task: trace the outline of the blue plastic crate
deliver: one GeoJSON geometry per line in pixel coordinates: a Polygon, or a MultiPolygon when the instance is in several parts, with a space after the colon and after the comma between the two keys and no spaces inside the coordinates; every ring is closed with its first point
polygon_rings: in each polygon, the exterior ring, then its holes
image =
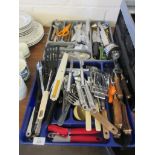
{"type": "MultiPolygon", "coordinates": [[[[32,141],[27,140],[27,139],[25,136],[25,135],[29,121],[32,111],[33,108],[35,104],[35,101],[37,89],[38,86],[37,85],[36,79],[35,78],[28,104],[25,114],[21,130],[20,131],[20,143],[23,144],[32,144],[32,141]]],[[[107,141],[103,143],[65,143],[51,142],[46,139],[46,140],[45,144],[50,145],[57,145],[76,146],[91,146],[110,147],[120,147],[123,145],[120,145],[113,137],[111,133],[110,135],[110,139],[107,141]]],[[[83,121],[78,121],[73,118],[73,106],[71,106],[70,111],[68,117],[65,121],[63,126],[66,127],[85,127],[85,122],[83,121]]],[[[86,65],[94,66],[98,67],[101,71],[105,71],[103,70],[108,67],[113,68],[113,62],[111,61],[92,61],[88,60],[90,61],[84,61],[84,67],[85,69],[86,65]]],[[[135,137],[134,122],[132,116],[131,111],[128,104],[127,105],[127,111],[129,119],[130,124],[132,128],[132,133],[130,146],[129,144],[128,147],[134,147],[135,143],[135,137]]],[[[44,124],[43,123],[40,136],[42,137],[46,137],[47,135],[47,126],[44,124]]],[[[74,62],[74,67],[77,68],[79,67],[79,63],[78,62],[74,62]]],[[[111,107],[110,106],[108,103],[106,103],[106,107],[108,111],[109,111],[111,107]]],[[[51,123],[54,124],[57,122],[55,118],[54,117],[51,123]]],[[[108,115],[109,119],[110,120],[111,120],[110,115],[108,115]]],[[[86,75],[90,73],[85,73],[86,75]]],[[[102,137],[102,134],[101,135],[102,137]]]]}

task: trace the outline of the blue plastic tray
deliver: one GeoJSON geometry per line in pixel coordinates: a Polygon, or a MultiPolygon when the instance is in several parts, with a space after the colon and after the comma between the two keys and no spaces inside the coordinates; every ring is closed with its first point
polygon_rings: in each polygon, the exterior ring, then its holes
{"type": "MultiPolygon", "coordinates": [[[[37,83],[35,78],[28,104],[23,122],[22,127],[20,131],[20,143],[23,144],[32,144],[32,141],[29,141],[25,136],[26,131],[28,124],[35,102],[36,95],[37,89],[37,83]]],[[[120,147],[123,145],[120,145],[113,137],[111,133],[110,135],[110,139],[107,141],[103,143],[63,143],[65,142],[61,143],[51,142],[46,139],[46,140],[45,144],[50,145],[58,145],[77,146],[92,146],[111,147],[120,147]]],[[[73,106],[71,106],[70,111],[67,118],[64,123],[64,127],[85,127],[85,122],[83,121],[78,121],[73,118],[73,106]]],[[[92,61],[88,60],[90,61],[84,61],[84,67],[85,69],[86,65],[99,67],[98,68],[102,71],[104,71],[104,69],[108,67],[113,68],[113,64],[112,61],[92,61]]],[[[131,143],[127,146],[130,147],[134,147],[135,143],[135,137],[134,122],[132,118],[131,111],[128,104],[127,105],[127,110],[130,124],[132,128],[131,143]]],[[[43,123],[40,136],[42,137],[46,137],[47,135],[47,126],[44,124],[43,123]]],[[[107,103],[106,102],[106,107],[108,111],[108,116],[110,121],[111,120],[111,116],[109,115],[111,107],[109,106],[112,106],[107,103]]],[[[79,67],[79,63],[78,62],[74,62],[74,67],[77,68],[79,67]]],[[[57,122],[55,118],[54,117],[51,123],[54,124],[57,122]]],[[[94,126],[94,121],[93,124],[94,126]]],[[[87,72],[86,74],[88,74],[87,72]]]]}

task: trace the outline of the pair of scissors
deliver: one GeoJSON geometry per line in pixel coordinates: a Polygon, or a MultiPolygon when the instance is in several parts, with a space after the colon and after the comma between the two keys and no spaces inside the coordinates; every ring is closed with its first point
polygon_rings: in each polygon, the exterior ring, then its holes
{"type": "Polygon", "coordinates": [[[71,26],[71,23],[69,23],[69,24],[62,29],[62,30],[57,33],[57,36],[60,37],[64,37],[68,35],[69,35],[69,30],[71,26]]]}

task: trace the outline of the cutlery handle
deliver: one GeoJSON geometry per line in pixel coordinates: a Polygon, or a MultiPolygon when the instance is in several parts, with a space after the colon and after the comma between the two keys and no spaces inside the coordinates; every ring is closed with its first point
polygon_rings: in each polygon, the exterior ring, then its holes
{"type": "Polygon", "coordinates": [[[57,101],[52,101],[50,100],[51,103],[50,104],[49,110],[45,121],[47,124],[48,125],[49,125],[52,119],[53,115],[53,114],[55,107],[57,101]]]}
{"type": "Polygon", "coordinates": [[[35,131],[35,123],[37,118],[40,105],[41,102],[40,102],[42,95],[41,89],[39,76],[39,72],[37,70],[36,77],[37,85],[38,89],[37,87],[37,92],[35,100],[35,106],[34,104],[35,107],[33,120],[32,125],[32,133],[36,132],[35,131]]]}
{"type": "Polygon", "coordinates": [[[120,80],[118,76],[116,74],[114,78],[115,82],[116,92],[118,96],[119,99],[122,99],[123,97],[122,89],[121,88],[120,84],[120,80]]]}
{"type": "Polygon", "coordinates": [[[91,143],[98,143],[103,141],[103,139],[99,137],[93,136],[81,136],[77,135],[79,136],[71,136],[70,139],[71,137],[70,142],[78,142],[91,143]]]}
{"type": "Polygon", "coordinates": [[[93,129],[90,131],[86,131],[86,129],[84,128],[70,128],[72,129],[62,127],[55,125],[48,125],[48,132],[53,132],[59,135],[65,136],[70,135],[89,135],[98,134],[99,132],[94,129],[93,129]]]}
{"type": "MultiPolygon", "coordinates": [[[[104,139],[109,139],[110,138],[110,134],[108,130],[102,125],[103,131],[103,135],[104,139]]],[[[103,117],[107,118],[108,121],[108,118],[106,109],[102,109],[102,111],[101,112],[103,117]]]]}
{"type": "Polygon", "coordinates": [[[61,127],[57,125],[48,125],[48,132],[52,132],[58,134],[58,135],[67,136],[69,132],[67,128],[61,127]]]}
{"type": "Polygon", "coordinates": [[[86,131],[86,129],[84,128],[73,128],[72,130],[71,128],[69,134],[72,135],[89,135],[98,134],[99,132],[94,129],[93,129],[90,131],[86,131]]]}
{"type": "Polygon", "coordinates": [[[130,99],[131,97],[131,95],[128,88],[127,84],[123,75],[121,77],[121,85],[125,95],[127,99],[130,99]]]}
{"type": "Polygon", "coordinates": [[[114,119],[114,125],[120,129],[122,128],[122,117],[121,104],[119,100],[115,94],[114,96],[113,105],[114,119]]]}
{"type": "Polygon", "coordinates": [[[61,62],[58,69],[55,79],[53,85],[52,91],[50,95],[50,99],[53,101],[56,101],[58,99],[60,92],[62,84],[64,79],[64,75],[66,70],[67,63],[69,55],[68,53],[64,53],[63,55],[63,59],[62,57],[61,62]]]}
{"type": "Polygon", "coordinates": [[[95,112],[95,113],[91,111],[92,112],[90,112],[92,116],[98,120],[103,126],[113,134],[116,135],[118,134],[118,129],[109,121],[98,112],[95,112]]]}
{"type": "Polygon", "coordinates": [[[91,121],[91,115],[89,111],[85,111],[85,120],[86,128],[85,126],[86,130],[87,131],[91,131],[92,130],[91,121]]]}
{"type": "MultiPolygon", "coordinates": [[[[101,126],[100,122],[96,119],[95,120],[95,127],[96,131],[101,131],[101,126]]],[[[96,105],[96,109],[99,113],[99,106],[97,102],[96,105]]]]}
{"type": "Polygon", "coordinates": [[[40,107],[39,110],[37,119],[42,120],[44,117],[45,112],[47,103],[48,102],[49,92],[48,91],[44,91],[43,94],[41,101],[40,107]]]}
{"type": "Polygon", "coordinates": [[[123,122],[123,126],[122,127],[123,131],[125,134],[129,134],[130,135],[132,131],[129,121],[127,113],[126,106],[123,102],[121,105],[122,109],[123,122]]]}
{"type": "Polygon", "coordinates": [[[99,59],[100,53],[99,48],[99,44],[101,44],[97,42],[93,42],[93,47],[92,45],[93,51],[93,56],[95,59],[99,59]]]}
{"type": "Polygon", "coordinates": [[[108,102],[112,104],[113,102],[113,97],[116,92],[116,89],[114,85],[110,84],[109,86],[108,95],[108,102]]]}

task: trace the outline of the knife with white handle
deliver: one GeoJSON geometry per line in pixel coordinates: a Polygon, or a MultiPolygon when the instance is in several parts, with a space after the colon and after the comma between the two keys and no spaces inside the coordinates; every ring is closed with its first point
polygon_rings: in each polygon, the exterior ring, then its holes
{"type": "Polygon", "coordinates": [[[66,70],[67,63],[69,55],[70,54],[65,53],[64,52],[63,57],[62,59],[56,75],[52,88],[52,91],[50,95],[50,99],[53,101],[56,101],[58,99],[60,92],[61,87],[64,79],[64,75],[66,70]]]}

